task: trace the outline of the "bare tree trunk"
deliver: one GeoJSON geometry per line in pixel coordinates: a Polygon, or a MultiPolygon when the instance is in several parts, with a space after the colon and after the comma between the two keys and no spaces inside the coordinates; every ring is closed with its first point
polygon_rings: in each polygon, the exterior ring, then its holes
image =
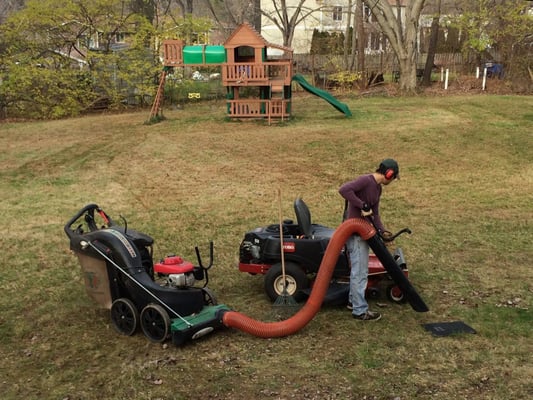
{"type": "Polygon", "coordinates": [[[356,17],[357,13],[354,13],[354,17],[353,15],[354,20],[352,32],[351,52],[349,69],[352,71],[356,68],[357,46],[357,39],[358,35],[356,27],[356,17]]]}
{"type": "Polygon", "coordinates": [[[356,10],[354,18],[354,22],[357,33],[357,71],[363,72],[365,68],[365,53],[366,41],[367,39],[365,30],[363,14],[364,10],[363,0],[357,0],[356,6],[356,10]]]}
{"type": "Polygon", "coordinates": [[[411,92],[415,91],[416,87],[416,64],[413,60],[406,58],[399,58],[399,65],[400,75],[399,84],[400,90],[404,92],[411,92]]]}
{"type": "Polygon", "coordinates": [[[441,12],[441,0],[437,0],[437,12],[432,21],[430,41],[428,51],[427,57],[422,80],[422,86],[431,86],[431,75],[433,68],[436,50],[438,39],[439,28],[439,24],[441,12]]]}
{"type": "Polygon", "coordinates": [[[349,43],[351,35],[350,34],[350,24],[352,13],[352,0],[348,1],[347,21],[344,38],[343,49],[343,57],[344,69],[346,70],[350,70],[349,54],[350,55],[351,54],[349,51],[349,43]]]}
{"type": "Polygon", "coordinates": [[[261,31],[261,0],[253,0],[253,25],[255,29],[259,32],[261,31]]]}
{"type": "Polygon", "coordinates": [[[401,9],[402,11],[401,2],[402,4],[401,0],[396,0],[396,11],[397,9],[396,15],[397,21],[399,28],[399,32],[402,37],[403,35],[403,31],[402,14],[401,9]]]}
{"type": "Polygon", "coordinates": [[[419,19],[425,0],[407,0],[405,8],[405,18],[403,22],[401,16],[394,12],[393,8],[388,0],[363,0],[371,9],[382,31],[387,38],[398,59],[400,72],[399,86],[401,91],[406,92],[414,92],[416,89],[416,67],[417,45],[417,37],[419,25],[419,19]]]}

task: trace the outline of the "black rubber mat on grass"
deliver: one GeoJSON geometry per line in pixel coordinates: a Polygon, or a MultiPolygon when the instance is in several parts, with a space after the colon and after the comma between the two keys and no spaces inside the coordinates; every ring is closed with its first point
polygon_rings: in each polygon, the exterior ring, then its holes
{"type": "Polygon", "coordinates": [[[461,321],[456,321],[452,322],[446,322],[432,323],[424,324],[423,326],[426,330],[430,332],[435,336],[448,336],[456,334],[468,333],[475,334],[476,330],[461,321]]]}

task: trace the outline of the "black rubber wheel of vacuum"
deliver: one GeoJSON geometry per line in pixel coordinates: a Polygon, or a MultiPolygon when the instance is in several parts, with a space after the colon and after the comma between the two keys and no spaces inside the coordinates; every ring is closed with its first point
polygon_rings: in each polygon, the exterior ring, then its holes
{"type": "Polygon", "coordinates": [[[127,336],[133,335],[137,330],[139,323],[139,313],[132,301],[126,298],[118,298],[111,304],[111,318],[114,328],[120,333],[127,336]]]}
{"type": "Polygon", "coordinates": [[[160,343],[164,341],[168,338],[170,330],[170,318],[166,310],[161,306],[157,304],[149,304],[141,310],[140,319],[140,323],[142,331],[149,340],[153,342],[160,343]]]}

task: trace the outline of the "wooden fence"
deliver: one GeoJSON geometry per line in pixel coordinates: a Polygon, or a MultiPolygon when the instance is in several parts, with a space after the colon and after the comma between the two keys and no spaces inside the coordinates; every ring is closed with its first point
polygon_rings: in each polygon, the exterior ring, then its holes
{"type": "MultiPolygon", "coordinates": [[[[342,55],[323,55],[295,54],[294,57],[296,72],[315,74],[321,72],[331,73],[345,70],[342,55]]],[[[369,54],[365,56],[365,72],[369,75],[372,73],[378,73],[391,74],[399,69],[395,54],[382,52],[378,54],[369,54]]],[[[453,71],[464,72],[467,62],[463,59],[463,55],[459,53],[443,53],[436,54],[434,64],[438,67],[448,68],[453,71]]],[[[419,54],[417,64],[417,68],[424,68],[426,60],[427,54],[419,54]]]]}

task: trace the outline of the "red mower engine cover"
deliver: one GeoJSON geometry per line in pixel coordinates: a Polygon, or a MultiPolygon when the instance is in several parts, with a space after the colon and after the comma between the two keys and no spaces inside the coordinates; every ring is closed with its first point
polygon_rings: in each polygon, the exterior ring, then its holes
{"type": "Polygon", "coordinates": [[[174,256],[169,256],[162,260],[161,262],[154,265],[154,273],[169,275],[170,274],[183,274],[193,272],[194,266],[190,261],[184,261],[181,257],[172,255],[174,256]]]}

